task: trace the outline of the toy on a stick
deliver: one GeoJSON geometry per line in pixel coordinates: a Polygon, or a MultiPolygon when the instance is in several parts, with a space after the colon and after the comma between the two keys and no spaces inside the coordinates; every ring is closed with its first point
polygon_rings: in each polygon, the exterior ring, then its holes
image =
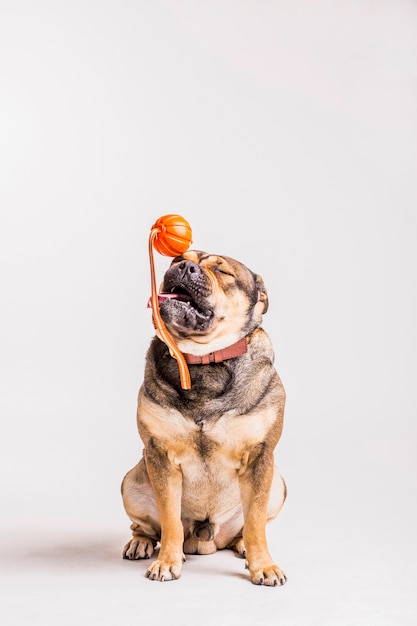
{"type": "Polygon", "coordinates": [[[160,337],[168,347],[172,356],[176,359],[178,364],[181,384],[182,389],[191,389],[191,380],[187,364],[183,355],[175,343],[167,329],[160,315],[158,294],[156,282],[156,276],[153,253],[154,248],[162,255],[175,257],[185,252],[189,247],[192,242],[192,233],[190,225],[182,216],[175,214],[169,214],[159,218],[152,227],[149,238],[149,253],[151,277],[151,296],[150,301],[154,323],[160,337]]]}

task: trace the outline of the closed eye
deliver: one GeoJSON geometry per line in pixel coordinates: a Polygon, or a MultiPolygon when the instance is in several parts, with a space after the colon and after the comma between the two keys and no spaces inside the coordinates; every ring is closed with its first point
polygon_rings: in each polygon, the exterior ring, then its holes
{"type": "Polygon", "coordinates": [[[217,267],[213,270],[215,271],[222,274],[229,276],[234,277],[234,274],[223,269],[219,267],[217,267]]]}

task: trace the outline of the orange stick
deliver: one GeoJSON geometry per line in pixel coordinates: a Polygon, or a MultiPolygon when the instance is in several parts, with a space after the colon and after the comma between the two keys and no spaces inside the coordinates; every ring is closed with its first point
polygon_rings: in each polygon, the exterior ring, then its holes
{"type": "Polygon", "coordinates": [[[191,389],[191,381],[188,367],[183,355],[175,343],[167,329],[160,315],[155,270],[153,254],[153,249],[154,241],[160,232],[160,228],[152,228],[149,238],[149,253],[151,276],[151,307],[155,326],[161,338],[168,347],[172,356],[177,360],[179,370],[181,386],[182,389],[191,389]]]}

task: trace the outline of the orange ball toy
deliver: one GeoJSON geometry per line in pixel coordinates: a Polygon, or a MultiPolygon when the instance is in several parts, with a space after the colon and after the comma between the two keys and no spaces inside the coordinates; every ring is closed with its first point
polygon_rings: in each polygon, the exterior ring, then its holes
{"type": "Polygon", "coordinates": [[[174,257],[184,253],[189,247],[192,242],[192,233],[190,225],[182,216],[174,214],[169,214],[159,218],[152,227],[149,239],[149,254],[151,274],[151,305],[154,324],[159,336],[169,348],[171,354],[177,361],[179,369],[180,379],[182,389],[191,389],[191,381],[187,364],[183,355],[176,345],[165,325],[160,315],[153,252],[153,247],[162,255],[174,257]]]}
{"type": "Polygon", "coordinates": [[[192,233],[190,225],[182,216],[175,214],[169,214],[159,218],[152,227],[152,229],[158,231],[155,237],[153,244],[156,250],[162,255],[174,257],[183,253],[187,250],[192,242],[192,233]]]}

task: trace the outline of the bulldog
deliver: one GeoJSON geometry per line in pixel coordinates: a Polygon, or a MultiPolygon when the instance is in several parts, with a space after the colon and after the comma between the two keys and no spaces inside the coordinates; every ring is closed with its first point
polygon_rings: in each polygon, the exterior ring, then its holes
{"type": "Polygon", "coordinates": [[[156,334],[147,351],[144,378],[138,397],[137,422],[140,438],[144,446],[143,455],[136,466],[127,473],[122,482],[122,495],[124,507],[131,522],[132,537],[122,550],[125,559],[149,559],[157,548],[157,556],[145,573],[150,580],[167,581],[180,578],[185,554],[210,554],[229,547],[245,560],[251,582],[257,585],[280,586],[286,582],[286,574],[274,562],[269,552],[265,526],[278,515],[286,496],[286,486],[275,465],[274,451],[282,432],[286,391],[274,366],[274,352],[270,338],[261,326],[263,314],[268,310],[268,295],[262,278],[233,258],[192,250],[174,259],[165,274],[160,289],[160,313],[165,325],[188,364],[192,389],[181,389],[178,367],[166,344],[156,334]]]}

